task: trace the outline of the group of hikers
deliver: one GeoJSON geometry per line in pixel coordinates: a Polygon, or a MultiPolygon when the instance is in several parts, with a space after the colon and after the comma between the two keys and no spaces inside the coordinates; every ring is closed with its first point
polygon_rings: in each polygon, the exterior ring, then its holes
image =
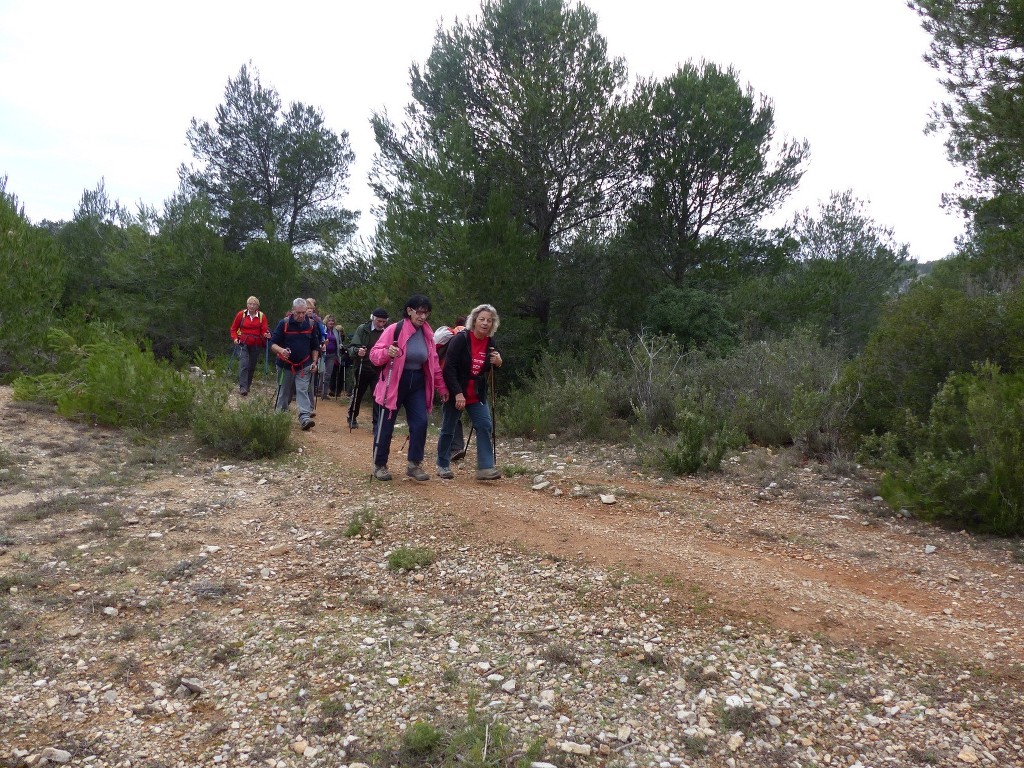
{"type": "Polygon", "coordinates": [[[434,331],[429,323],[432,306],[428,296],[414,293],[404,305],[400,319],[389,324],[389,312],[380,306],[371,312],[369,320],[356,328],[349,340],[332,314],[320,319],[313,298],[295,298],[289,313],[271,329],[256,297],[249,296],[245,309],[238,312],[229,331],[239,359],[239,396],[247,397],[259,358],[271,354],[275,357],[278,385],[275,409],[284,412],[295,399],[300,427],[305,431],[315,426],[316,399],[349,396],[347,422],[350,430],[359,428],[360,405],[367,389],[373,384],[373,477],[384,482],[394,479],[387,466],[398,410],[404,409],[409,432],[406,475],[422,482],[430,479],[423,467],[428,421],[436,395],[443,405],[435,474],[442,479],[453,479],[452,460],[466,455],[461,416],[467,412],[476,435],[477,480],[499,480],[502,474],[495,466],[492,411],[488,403],[488,380],[503,361],[492,340],[501,320],[492,304],[479,304],[467,316],[434,331]],[[349,388],[348,368],[354,371],[349,388]]]}

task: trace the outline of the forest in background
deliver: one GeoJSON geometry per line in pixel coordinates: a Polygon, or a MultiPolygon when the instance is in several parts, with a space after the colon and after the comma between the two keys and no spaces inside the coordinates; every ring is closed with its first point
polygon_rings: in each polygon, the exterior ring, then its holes
{"type": "Polygon", "coordinates": [[[777,136],[771,99],[747,86],[730,66],[690,61],[662,80],[632,80],[625,61],[609,57],[596,17],[587,7],[556,0],[485,1],[478,16],[438,29],[429,59],[410,68],[411,101],[399,120],[381,112],[372,116],[377,145],[371,182],[379,204],[377,229],[369,242],[355,241],[355,215],[342,206],[353,156],[347,134],[329,131],[318,107],[283,100],[250,63],[229,79],[212,123],[194,120],[186,136],[195,162],[179,169],[180,189],[160,206],[128,210],[98,185],[84,194],[71,221],[27,221],[15,191],[0,183],[0,377],[24,379],[18,392],[95,420],[118,409],[81,396],[97,378],[118,379],[118,397],[167,400],[138,418],[169,411],[169,429],[188,421],[189,393],[159,382],[192,363],[215,361],[229,352],[227,326],[252,293],[271,318],[282,316],[294,296],[312,296],[350,332],[377,305],[397,312],[412,292],[431,296],[436,327],[484,300],[502,312],[500,344],[507,362],[499,417],[505,433],[631,442],[650,463],[677,473],[715,470],[728,450],[742,446],[795,444],[812,459],[883,467],[882,493],[891,504],[938,522],[1006,535],[1024,534],[1024,299],[1021,263],[1024,154],[1019,136],[1024,42],[1014,12],[997,2],[911,1],[933,41],[929,58],[949,92],[929,127],[945,136],[950,159],[968,171],[968,181],[947,200],[970,222],[955,254],[922,271],[851,190],[839,191],[782,227],[766,229],[759,223],[797,188],[809,154],[806,142],[777,136]],[[126,382],[123,363],[139,354],[146,374],[126,382]]]}

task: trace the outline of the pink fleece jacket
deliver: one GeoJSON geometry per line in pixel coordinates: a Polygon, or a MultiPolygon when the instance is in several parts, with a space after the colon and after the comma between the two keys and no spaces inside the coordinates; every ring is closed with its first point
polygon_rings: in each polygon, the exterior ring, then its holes
{"type": "MultiPolygon", "coordinates": [[[[397,345],[402,352],[392,361],[386,350],[394,341],[397,323],[390,324],[381,334],[377,342],[369,352],[369,359],[376,366],[385,366],[378,382],[375,387],[374,400],[388,410],[396,410],[399,384],[405,364],[405,351],[409,338],[418,330],[408,318],[402,324],[401,332],[397,345]]],[[[435,390],[446,398],[448,394],[436,350],[433,343],[433,329],[425,322],[422,327],[425,337],[428,358],[424,367],[426,406],[428,414],[432,409],[435,390]]]]}

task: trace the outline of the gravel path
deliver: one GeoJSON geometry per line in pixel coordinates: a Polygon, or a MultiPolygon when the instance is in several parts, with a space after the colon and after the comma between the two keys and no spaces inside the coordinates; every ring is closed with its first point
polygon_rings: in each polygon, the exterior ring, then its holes
{"type": "Polygon", "coordinates": [[[322,403],[313,432],[295,434],[301,452],[277,462],[223,463],[176,439],[134,445],[117,433],[71,424],[10,400],[9,389],[0,393],[0,766],[339,766],[438,765],[441,758],[411,748],[425,725],[450,742],[463,737],[463,757],[485,748],[491,765],[625,766],[1024,766],[1024,663],[1020,550],[1008,543],[933,529],[887,511],[873,496],[869,478],[850,479],[761,450],[737,457],[719,477],[676,480],[645,476],[615,449],[501,443],[501,461],[514,475],[491,485],[475,483],[461,466],[455,482],[369,481],[369,431],[347,432],[340,403],[322,403]],[[404,553],[433,562],[411,570],[390,570],[388,560],[404,553]]]}

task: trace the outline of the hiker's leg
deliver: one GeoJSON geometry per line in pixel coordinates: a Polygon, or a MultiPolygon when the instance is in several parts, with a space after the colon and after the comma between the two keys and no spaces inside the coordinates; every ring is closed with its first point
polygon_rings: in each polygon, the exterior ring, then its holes
{"type": "Polygon", "coordinates": [[[477,470],[494,468],[495,460],[492,442],[492,424],[489,409],[485,402],[471,404],[466,407],[477,433],[477,470]]]}
{"type": "Polygon", "coordinates": [[[425,378],[422,370],[416,370],[409,373],[403,373],[403,382],[409,377],[408,392],[403,400],[409,429],[409,439],[408,462],[419,465],[424,458],[428,421],[425,386],[425,378]]]}
{"type": "Polygon", "coordinates": [[[456,409],[452,397],[442,405],[442,416],[441,427],[437,449],[437,467],[448,468],[450,464],[450,458],[454,451],[453,441],[456,433],[456,425],[461,424],[461,412],[456,409]]]}
{"type": "Polygon", "coordinates": [[[305,367],[294,376],[296,395],[296,400],[298,411],[298,419],[300,423],[304,425],[310,419],[310,415],[313,409],[313,401],[311,393],[311,381],[312,377],[315,372],[315,367],[310,365],[305,367]]]}
{"type": "Polygon", "coordinates": [[[275,410],[279,411],[283,411],[287,410],[292,398],[295,387],[294,374],[288,369],[282,368],[278,368],[278,382],[279,380],[278,395],[275,410]]]}

